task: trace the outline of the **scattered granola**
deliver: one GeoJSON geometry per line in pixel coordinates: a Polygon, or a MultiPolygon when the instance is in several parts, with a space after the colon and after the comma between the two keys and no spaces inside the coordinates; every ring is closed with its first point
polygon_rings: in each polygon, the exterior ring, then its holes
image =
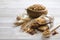
{"type": "Polygon", "coordinates": [[[21,17],[21,16],[17,16],[16,20],[17,19],[17,21],[13,24],[17,26],[21,26],[21,28],[25,32],[29,33],[29,34],[33,35],[38,32],[37,31],[42,32],[42,33],[44,37],[47,37],[47,38],[50,37],[50,34],[54,35],[58,33],[55,30],[60,27],[60,25],[58,26],[54,29],[51,32],[49,27],[49,25],[51,26],[50,24],[52,24],[53,23],[53,18],[47,16],[47,10],[46,10],[46,7],[43,6],[43,5],[40,5],[40,4],[35,4],[27,8],[27,16],[26,15],[24,17],[21,17]],[[47,20],[47,18],[50,20],[47,20]],[[54,32],[52,33],[52,32],[54,32]],[[48,24],[49,24],[49,25],[48,24]]]}

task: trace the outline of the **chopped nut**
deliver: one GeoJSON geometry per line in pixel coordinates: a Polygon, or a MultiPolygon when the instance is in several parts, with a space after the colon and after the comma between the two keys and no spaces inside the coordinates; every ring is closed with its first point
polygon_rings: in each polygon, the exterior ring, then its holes
{"type": "Polygon", "coordinates": [[[18,15],[16,19],[18,20],[21,20],[21,17],[19,16],[18,15]]]}

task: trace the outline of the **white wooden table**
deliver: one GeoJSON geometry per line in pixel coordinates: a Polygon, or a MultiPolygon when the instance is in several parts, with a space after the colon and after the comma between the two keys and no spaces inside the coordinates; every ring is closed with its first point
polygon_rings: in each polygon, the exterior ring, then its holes
{"type": "MultiPolygon", "coordinates": [[[[21,31],[20,27],[12,27],[14,26],[13,23],[14,22],[17,15],[19,14],[23,15],[21,14],[23,13],[27,10],[24,9],[33,4],[38,4],[36,3],[42,4],[46,6],[48,10],[48,14],[54,16],[55,20],[54,23],[54,27],[60,24],[60,0],[0,0],[0,39],[26,39],[30,40],[30,39],[35,40],[39,39],[37,40],[60,40],[60,33],[54,36],[49,37],[51,38],[45,39],[47,38],[42,38],[40,33],[33,35],[33,36],[21,31]]],[[[60,32],[59,28],[60,29],[59,27],[58,32],[60,32]]]]}

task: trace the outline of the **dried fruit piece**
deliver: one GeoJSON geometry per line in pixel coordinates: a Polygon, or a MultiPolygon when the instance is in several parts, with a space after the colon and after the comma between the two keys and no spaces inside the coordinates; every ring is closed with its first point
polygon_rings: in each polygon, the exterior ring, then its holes
{"type": "Polygon", "coordinates": [[[53,31],[52,35],[55,35],[59,33],[57,31],[53,31]]]}

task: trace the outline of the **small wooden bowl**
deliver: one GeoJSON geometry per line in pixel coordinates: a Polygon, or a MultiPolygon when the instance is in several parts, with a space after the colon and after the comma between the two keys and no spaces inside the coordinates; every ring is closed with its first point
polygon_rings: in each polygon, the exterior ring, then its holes
{"type": "Polygon", "coordinates": [[[31,18],[36,18],[42,15],[42,14],[47,15],[47,9],[43,6],[38,4],[33,7],[33,5],[27,8],[26,10],[27,10],[27,13],[29,15],[29,17],[31,17],[31,18]],[[37,10],[37,9],[41,8],[41,10],[37,10]],[[38,8],[36,9],[36,8],[38,8]],[[36,7],[35,6],[36,6],[36,7]],[[35,8],[34,7],[35,7],[35,8]],[[35,10],[34,9],[35,9],[35,10]],[[37,10],[37,11],[36,11],[37,10]]]}
{"type": "Polygon", "coordinates": [[[28,13],[29,17],[34,18],[36,18],[44,14],[45,15],[47,15],[47,10],[45,9],[46,10],[42,10],[38,12],[39,11],[34,11],[27,9],[27,15],[28,13]]]}

